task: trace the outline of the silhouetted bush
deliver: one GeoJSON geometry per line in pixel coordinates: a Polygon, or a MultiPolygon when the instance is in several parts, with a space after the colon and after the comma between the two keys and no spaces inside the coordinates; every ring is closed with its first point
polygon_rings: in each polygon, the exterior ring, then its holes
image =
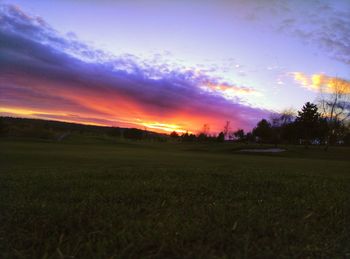
{"type": "Polygon", "coordinates": [[[113,128],[115,127],[111,128],[108,132],[108,135],[114,137],[122,137],[122,130],[119,128],[113,128]]]}
{"type": "Polygon", "coordinates": [[[185,133],[181,135],[181,140],[184,142],[194,142],[196,140],[196,136],[193,134],[191,134],[185,133]]]}
{"type": "Polygon", "coordinates": [[[7,124],[4,119],[5,118],[0,118],[0,136],[6,136],[8,132],[9,128],[7,124]]]}
{"type": "Polygon", "coordinates": [[[124,129],[123,133],[123,137],[127,139],[129,139],[140,140],[144,138],[145,134],[145,132],[141,130],[135,128],[132,128],[128,129],[124,129]]]}
{"type": "Polygon", "coordinates": [[[344,144],[350,146],[350,133],[347,133],[344,137],[344,144]]]}
{"type": "Polygon", "coordinates": [[[219,142],[224,142],[225,140],[225,134],[222,132],[220,132],[217,137],[216,140],[219,142]]]}

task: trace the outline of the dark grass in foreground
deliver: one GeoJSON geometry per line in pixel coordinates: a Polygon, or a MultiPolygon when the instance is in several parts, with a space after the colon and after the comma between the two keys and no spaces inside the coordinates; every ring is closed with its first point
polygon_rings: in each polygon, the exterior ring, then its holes
{"type": "Polygon", "coordinates": [[[101,143],[53,143],[3,140],[1,145],[0,198],[0,258],[129,258],[150,257],[154,258],[175,257],[245,257],[249,258],[284,257],[325,257],[342,258],[350,255],[350,163],[347,159],[350,155],[350,150],[345,148],[332,148],[328,154],[314,147],[307,151],[300,147],[293,147],[285,153],[274,155],[239,154],[235,151],[237,147],[225,144],[214,146],[161,143],[155,144],[122,142],[113,144],[101,143]]]}

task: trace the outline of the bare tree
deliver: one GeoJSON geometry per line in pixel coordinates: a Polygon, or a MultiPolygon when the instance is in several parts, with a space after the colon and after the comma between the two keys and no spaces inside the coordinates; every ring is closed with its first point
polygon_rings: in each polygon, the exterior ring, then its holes
{"type": "Polygon", "coordinates": [[[342,124],[350,117],[350,83],[345,80],[337,78],[329,79],[328,85],[330,86],[326,90],[321,88],[320,92],[319,105],[322,116],[326,119],[328,126],[325,150],[328,150],[331,141],[338,133],[340,129],[342,124]]]}
{"type": "Polygon", "coordinates": [[[223,133],[226,139],[228,137],[231,129],[230,128],[230,121],[226,121],[226,123],[223,130],[223,133]]]}
{"type": "Polygon", "coordinates": [[[296,116],[296,112],[293,108],[289,108],[281,111],[280,113],[271,115],[270,118],[271,123],[273,127],[280,127],[289,124],[293,122],[296,116]]]}
{"type": "Polygon", "coordinates": [[[202,132],[200,133],[202,133],[206,136],[208,136],[210,131],[210,129],[209,124],[204,124],[202,128],[202,132]]]}

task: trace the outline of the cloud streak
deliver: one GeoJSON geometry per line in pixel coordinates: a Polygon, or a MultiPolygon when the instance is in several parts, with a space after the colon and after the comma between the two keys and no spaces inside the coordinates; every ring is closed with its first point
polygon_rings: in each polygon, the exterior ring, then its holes
{"type": "Polygon", "coordinates": [[[309,90],[314,91],[328,93],[333,93],[341,91],[341,92],[346,94],[350,94],[350,81],[341,78],[328,76],[324,74],[314,74],[310,76],[307,75],[301,72],[292,72],[291,74],[294,78],[294,80],[298,82],[300,85],[309,90]]]}
{"type": "Polygon", "coordinates": [[[209,123],[214,131],[218,131],[226,120],[230,120],[234,127],[251,128],[260,117],[268,116],[269,111],[244,105],[239,95],[254,93],[254,89],[229,84],[195,70],[179,70],[160,64],[148,64],[132,56],[115,57],[103,51],[94,49],[74,38],[63,37],[39,17],[31,17],[15,6],[0,5],[0,113],[45,118],[104,125],[143,127],[147,125],[156,130],[165,131],[174,129],[196,131],[204,123],[209,123]],[[228,100],[223,93],[229,89],[236,98],[228,100]],[[203,85],[214,89],[215,93],[203,90],[203,85]]]}

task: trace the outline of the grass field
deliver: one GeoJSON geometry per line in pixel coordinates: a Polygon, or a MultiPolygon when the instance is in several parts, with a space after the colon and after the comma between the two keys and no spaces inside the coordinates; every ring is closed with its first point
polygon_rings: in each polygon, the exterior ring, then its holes
{"type": "Polygon", "coordinates": [[[124,142],[106,143],[102,141],[79,142],[69,141],[58,143],[31,141],[1,140],[0,201],[0,258],[193,258],[267,258],[271,257],[318,258],[345,258],[350,256],[350,148],[333,148],[327,153],[315,146],[306,151],[301,147],[288,147],[288,151],[280,154],[243,154],[236,151],[241,147],[233,144],[195,144],[124,142]]]}

